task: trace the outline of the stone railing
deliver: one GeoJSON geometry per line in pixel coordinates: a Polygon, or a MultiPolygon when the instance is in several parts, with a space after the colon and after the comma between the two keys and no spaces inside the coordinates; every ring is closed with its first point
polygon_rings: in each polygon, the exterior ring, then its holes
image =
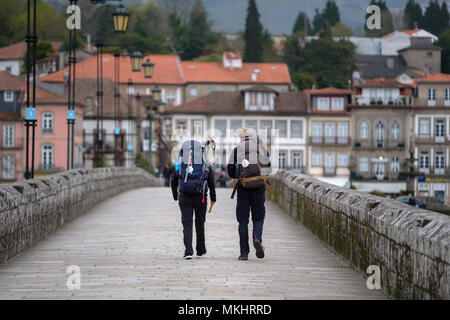
{"type": "Polygon", "coordinates": [[[450,217],[429,211],[420,209],[391,200],[351,190],[344,189],[319,181],[307,176],[283,171],[270,176],[271,186],[268,191],[270,199],[274,201],[287,213],[305,226],[321,239],[324,244],[350,262],[353,267],[363,272],[367,278],[367,268],[371,265],[379,266],[381,273],[381,287],[388,296],[401,299],[450,299],[450,249],[450,217]]]}
{"type": "Polygon", "coordinates": [[[100,168],[96,169],[80,169],[61,172],[50,176],[18,183],[0,185],[0,264],[6,261],[53,232],[60,226],[72,220],[85,213],[98,203],[110,197],[130,189],[149,186],[158,186],[159,182],[156,178],[139,168],[128,169],[124,168],[100,168]]]}

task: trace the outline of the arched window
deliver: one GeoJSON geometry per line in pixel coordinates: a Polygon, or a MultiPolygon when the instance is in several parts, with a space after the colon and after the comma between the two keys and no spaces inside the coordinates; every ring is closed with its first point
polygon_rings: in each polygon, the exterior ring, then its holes
{"type": "Polygon", "coordinates": [[[384,124],[380,121],[376,124],[375,129],[375,135],[376,145],[379,147],[383,147],[385,138],[385,131],[384,124]]]}
{"type": "Polygon", "coordinates": [[[52,170],[54,166],[54,150],[52,145],[43,145],[42,148],[42,152],[41,157],[42,155],[41,162],[41,166],[43,170],[52,170]]]}
{"type": "Polygon", "coordinates": [[[369,137],[369,126],[367,122],[368,121],[362,121],[360,125],[360,139],[368,139],[369,137]]]}
{"type": "Polygon", "coordinates": [[[52,132],[53,130],[53,123],[54,125],[53,117],[53,113],[49,112],[45,112],[42,116],[42,131],[45,132],[52,132]]]}
{"type": "Polygon", "coordinates": [[[398,122],[396,121],[395,120],[392,124],[391,129],[391,134],[392,140],[399,140],[400,138],[400,126],[398,122]]]}

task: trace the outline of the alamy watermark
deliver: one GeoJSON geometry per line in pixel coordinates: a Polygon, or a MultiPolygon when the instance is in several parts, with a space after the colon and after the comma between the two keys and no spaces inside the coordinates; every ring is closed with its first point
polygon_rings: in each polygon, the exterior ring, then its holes
{"type": "Polygon", "coordinates": [[[77,29],[77,30],[81,29],[81,8],[77,5],[71,5],[67,8],[66,12],[69,16],[66,21],[66,25],[69,30],[72,30],[77,29]]]}
{"type": "Polygon", "coordinates": [[[366,19],[366,26],[368,30],[372,30],[377,29],[377,30],[381,29],[381,11],[379,6],[375,5],[371,5],[367,8],[366,13],[371,15],[366,19]]]}
{"type": "Polygon", "coordinates": [[[367,280],[367,288],[370,290],[378,289],[377,290],[381,289],[381,271],[379,266],[377,265],[371,265],[367,268],[366,272],[369,276],[367,280]]]}
{"type": "Polygon", "coordinates": [[[69,290],[79,290],[81,287],[81,270],[79,266],[77,265],[71,265],[66,269],[66,273],[69,275],[66,282],[66,285],[69,290]]]}

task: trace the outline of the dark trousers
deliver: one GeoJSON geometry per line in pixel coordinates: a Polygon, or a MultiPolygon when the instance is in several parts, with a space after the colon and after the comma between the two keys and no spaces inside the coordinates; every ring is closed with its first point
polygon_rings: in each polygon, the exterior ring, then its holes
{"type": "Polygon", "coordinates": [[[240,250],[241,254],[250,252],[249,243],[248,229],[250,210],[251,208],[253,227],[253,239],[257,239],[262,242],[262,237],[265,214],[265,189],[252,190],[238,189],[237,196],[237,201],[236,214],[239,225],[238,229],[240,240],[240,250]]]}
{"type": "Polygon", "coordinates": [[[193,255],[192,239],[193,235],[193,217],[195,212],[196,247],[197,253],[202,253],[206,252],[205,241],[205,230],[204,226],[206,215],[207,205],[206,194],[204,203],[202,203],[202,195],[200,194],[196,195],[180,194],[179,205],[181,210],[182,216],[183,231],[185,250],[185,255],[193,255]]]}

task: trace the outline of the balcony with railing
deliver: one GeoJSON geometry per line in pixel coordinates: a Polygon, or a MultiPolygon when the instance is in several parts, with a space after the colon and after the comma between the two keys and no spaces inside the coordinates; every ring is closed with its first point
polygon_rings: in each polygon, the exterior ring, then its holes
{"type": "Polygon", "coordinates": [[[310,139],[310,144],[315,145],[346,145],[350,145],[350,137],[346,136],[339,137],[333,136],[312,136],[310,139]]]}
{"type": "Polygon", "coordinates": [[[354,146],[355,148],[360,149],[369,149],[373,150],[381,148],[386,149],[404,149],[405,147],[405,142],[401,140],[383,139],[367,139],[363,140],[355,141],[354,146]]]}
{"type": "Polygon", "coordinates": [[[383,106],[390,106],[388,105],[397,106],[410,106],[411,104],[411,100],[412,100],[410,96],[400,96],[396,98],[388,98],[390,97],[382,98],[373,98],[361,95],[354,95],[352,99],[352,101],[354,105],[365,106],[374,106],[378,105],[383,106]]]}
{"type": "Polygon", "coordinates": [[[415,142],[419,144],[443,144],[447,142],[450,142],[450,137],[441,136],[435,135],[436,136],[426,135],[417,135],[415,139],[415,142]]]}

